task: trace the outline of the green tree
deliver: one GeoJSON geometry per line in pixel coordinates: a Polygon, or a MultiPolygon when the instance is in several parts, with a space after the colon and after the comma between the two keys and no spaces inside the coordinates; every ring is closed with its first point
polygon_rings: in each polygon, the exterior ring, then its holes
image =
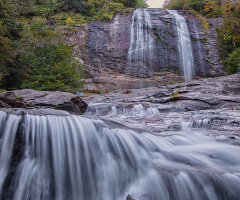
{"type": "Polygon", "coordinates": [[[16,67],[18,60],[19,57],[17,51],[17,44],[21,37],[20,35],[22,28],[22,24],[17,21],[14,7],[11,5],[9,0],[1,0],[0,3],[0,87],[7,89],[10,89],[19,80],[17,76],[14,76],[18,74],[19,74],[18,67],[16,67]]]}
{"type": "Polygon", "coordinates": [[[199,12],[203,10],[205,6],[205,5],[208,0],[190,0],[188,1],[187,2],[187,3],[189,7],[190,8],[194,10],[199,12]]]}
{"type": "Polygon", "coordinates": [[[235,1],[227,0],[223,5],[223,18],[224,20],[221,26],[217,31],[218,35],[218,39],[219,53],[222,60],[226,67],[228,75],[236,72],[239,71],[239,66],[238,59],[239,61],[240,35],[240,3],[239,1],[235,1]]]}
{"type": "Polygon", "coordinates": [[[185,4],[185,1],[187,0],[170,0],[166,6],[165,7],[172,10],[182,10],[184,8],[185,4]]]}
{"type": "Polygon", "coordinates": [[[21,59],[24,65],[24,69],[22,72],[23,81],[22,86],[24,88],[30,88],[38,90],[56,90],[72,92],[82,88],[82,84],[79,80],[83,77],[83,71],[80,65],[72,56],[71,50],[71,46],[65,42],[62,34],[60,30],[50,30],[46,24],[46,19],[40,18],[33,18],[31,24],[26,27],[24,31],[23,37],[21,43],[21,52],[22,56],[21,59]]]}
{"type": "Polygon", "coordinates": [[[240,72],[240,48],[237,49],[233,51],[233,52],[229,54],[228,58],[226,60],[227,74],[232,74],[238,72],[240,72]]]}
{"type": "Polygon", "coordinates": [[[213,1],[208,1],[205,5],[203,12],[206,17],[218,17],[221,13],[219,8],[217,4],[213,1]]]}
{"type": "Polygon", "coordinates": [[[14,54],[12,46],[12,40],[10,40],[7,36],[7,28],[4,24],[3,26],[3,23],[0,19],[0,72],[3,74],[7,72],[6,65],[7,62],[11,62],[14,57],[14,54]]]}

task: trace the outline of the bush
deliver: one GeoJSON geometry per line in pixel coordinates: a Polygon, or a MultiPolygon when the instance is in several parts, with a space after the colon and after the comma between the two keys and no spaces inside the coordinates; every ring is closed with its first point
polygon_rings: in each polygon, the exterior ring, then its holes
{"type": "Polygon", "coordinates": [[[240,72],[240,48],[237,49],[231,53],[229,55],[226,61],[227,73],[228,75],[238,72],[240,72]]]}
{"type": "Polygon", "coordinates": [[[40,18],[34,18],[32,22],[29,26],[25,28],[24,36],[22,40],[22,46],[21,50],[22,54],[22,62],[24,65],[24,70],[22,74],[23,79],[22,88],[30,88],[38,90],[55,90],[71,92],[81,89],[82,85],[79,81],[83,76],[83,71],[79,63],[72,57],[71,50],[71,46],[65,42],[62,34],[60,30],[49,30],[45,22],[47,20],[40,18]]]}
{"type": "Polygon", "coordinates": [[[203,11],[203,14],[207,17],[217,17],[221,14],[220,10],[218,6],[215,2],[211,1],[208,1],[205,5],[205,7],[203,11]]]}
{"type": "Polygon", "coordinates": [[[167,7],[172,10],[182,10],[183,9],[185,4],[185,0],[170,0],[170,2],[169,2],[167,7]]]}

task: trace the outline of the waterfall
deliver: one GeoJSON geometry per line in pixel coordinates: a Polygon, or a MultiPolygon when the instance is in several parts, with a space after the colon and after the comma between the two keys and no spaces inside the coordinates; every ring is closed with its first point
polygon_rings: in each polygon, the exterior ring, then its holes
{"type": "Polygon", "coordinates": [[[183,16],[179,15],[177,11],[175,10],[168,10],[169,14],[172,14],[174,17],[176,22],[178,38],[178,48],[181,61],[181,67],[182,67],[184,72],[185,82],[191,81],[192,79],[194,67],[193,54],[190,36],[185,18],[183,16]]]}
{"type": "Polygon", "coordinates": [[[130,33],[130,46],[128,52],[128,59],[129,71],[128,73],[132,75],[136,75],[136,72],[139,71],[147,76],[149,75],[149,71],[151,71],[152,53],[153,55],[154,40],[153,36],[149,33],[152,27],[150,14],[149,13],[146,9],[137,9],[133,11],[130,33]],[[132,67],[137,67],[137,70],[136,68],[134,72],[132,67]]]}
{"type": "Polygon", "coordinates": [[[239,199],[240,193],[239,187],[240,183],[240,147],[217,142],[213,138],[196,133],[184,131],[171,136],[162,137],[144,132],[139,132],[109,121],[96,120],[74,115],[58,116],[38,116],[27,114],[19,116],[7,114],[0,110],[0,145],[1,195],[0,199],[28,200],[125,200],[128,194],[137,199],[166,200],[184,200],[189,199],[200,200],[239,199]],[[15,138],[19,135],[22,141],[22,153],[18,163],[13,166],[10,161],[16,156],[14,148],[19,144],[15,138]],[[19,133],[19,126],[22,130],[19,133]]]}
{"type": "Polygon", "coordinates": [[[0,197],[2,192],[4,182],[8,173],[8,171],[12,154],[15,136],[18,128],[18,125],[20,121],[20,117],[18,116],[10,115],[8,118],[7,115],[5,113],[1,113],[0,118],[0,140],[1,138],[0,143],[0,197]]]}

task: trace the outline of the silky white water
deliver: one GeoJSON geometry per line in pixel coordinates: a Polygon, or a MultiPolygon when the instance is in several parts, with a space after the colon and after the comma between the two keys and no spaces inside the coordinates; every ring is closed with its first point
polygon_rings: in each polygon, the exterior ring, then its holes
{"type": "Polygon", "coordinates": [[[91,119],[75,115],[63,116],[40,116],[28,115],[20,116],[10,115],[0,111],[1,133],[0,131],[1,157],[5,159],[0,162],[1,176],[1,199],[28,200],[125,200],[127,195],[131,194],[135,199],[164,200],[184,200],[188,199],[211,200],[227,199],[236,200],[240,197],[240,147],[217,142],[213,138],[188,130],[184,130],[171,136],[165,137],[158,136],[144,132],[138,132],[113,122],[91,119]],[[23,145],[21,149],[22,153],[18,164],[14,167],[11,163],[15,156],[17,144],[16,137],[20,134],[23,145]],[[6,152],[6,141],[9,145],[6,152]]]}
{"type": "Polygon", "coordinates": [[[154,39],[152,35],[148,32],[152,29],[151,18],[149,12],[145,9],[137,9],[133,12],[130,31],[130,46],[128,52],[128,60],[130,65],[138,65],[140,71],[144,66],[148,66],[150,69],[151,67],[152,58],[154,43],[154,39]]]}
{"type": "Polygon", "coordinates": [[[168,10],[169,14],[173,15],[175,19],[177,28],[178,44],[179,56],[181,60],[180,65],[181,63],[184,72],[185,82],[191,81],[193,76],[194,71],[194,67],[193,54],[190,36],[186,20],[183,16],[179,15],[177,11],[175,10],[168,10]]]}

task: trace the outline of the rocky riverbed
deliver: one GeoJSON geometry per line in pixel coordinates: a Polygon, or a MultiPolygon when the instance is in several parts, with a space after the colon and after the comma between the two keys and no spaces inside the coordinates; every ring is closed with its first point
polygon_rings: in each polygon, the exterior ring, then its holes
{"type": "Polygon", "coordinates": [[[174,131],[179,131],[184,127],[197,129],[206,134],[211,135],[218,140],[240,145],[240,72],[234,75],[215,78],[210,78],[192,81],[187,83],[173,84],[156,87],[150,87],[138,89],[131,89],[127,92],[123,89],[103,95],[93,95],[88,97],[84,97],[83,100],[88,103],[89,107],[85,115],[90,116],[94,116],[115,121],[133,128],[142,129],[156,134],[163,135],[173,134],[174,131]]]}
{"type": "Polygon", "coordinates": [[[154,87],[135,88],[127,89],[124,86],[124,81],[119,85],[119,89],[109,93],[100,95],[83,96],[62,92],[56,92],[36,91],[31,89],[10,91],[0,94],[0,107],[4,108],[8,108],[7,113],[20,113],[22,112],[31,114],[44,115],[55,114],[54,110],[63,110],[77,114],[82,114],[91,118],[98,118],[110,120],[127,126],[131,128],[138,129],[160,135],[169,135],[176,134],[176,131],[180,131],[184,128],[191,132],[190,128],[197,129],[203,133],[214,137],[218,140],[233,144],[240,145],[240,73],[216,78],[208,78],[185,83],[171,84],[164,85],[160,82],[154,87]]]}

